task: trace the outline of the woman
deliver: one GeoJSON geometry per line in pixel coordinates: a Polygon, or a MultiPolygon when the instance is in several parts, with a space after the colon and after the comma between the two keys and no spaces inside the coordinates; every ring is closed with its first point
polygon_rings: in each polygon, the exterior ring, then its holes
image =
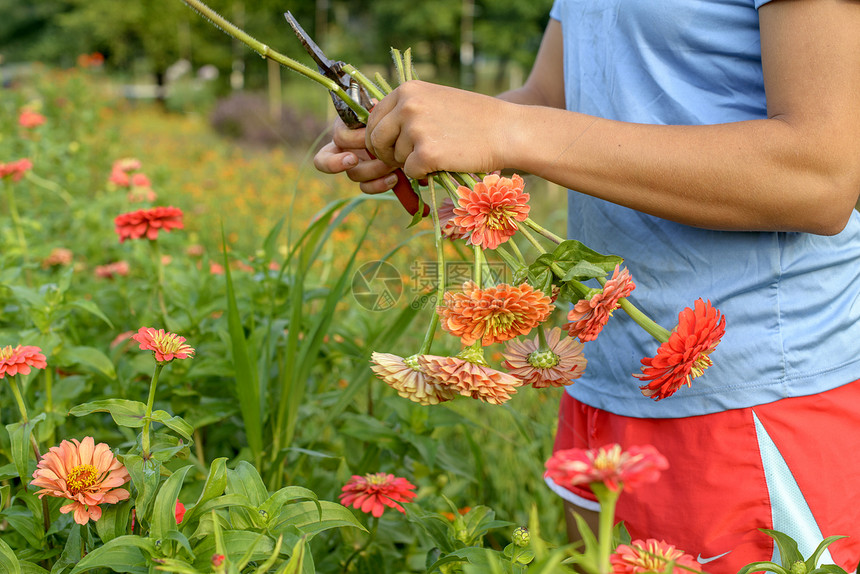
{"type": "MultiPolygon", "coordinates": [[[[854,210],[860,191],[860,6],[858,0],[557,0],[527,84],[495,98],[420,82],[406,83],[375,105],[365,130],[336,129],[333,140],[315,158],[316,167],[326,173],[346,172],[368,194],[393,188],[392,168],[399,165],[413,179],[439,170],[481,172],[508,169],[531,173],[569,188],[569,234],[598,251],[622,255],[637,286],[632,299],[661,325],[674,326],[680,309],[707,298],[726,316],[726,332],[706,374],[671,398],[657,402],[643,397],[630,374],[640,370],[640,358],[654,355],[655,341],[628,320],[613,320],[586,350],[590,366],[563,397],[556,448],[654,444],[671,464],[657,484],[622,495],[616,512],[635,538],[661,538],[696,556],[708,572],[735,572],[744,564],[777,556],[772,540],[757,529],[777,529],[795,538],[806,557],[826,535],[851,535],[833,544],[825,558],[853,572],[860,560],[860,467],[854,454],[860,447],[860,381],[860,217],[854,210]]],[[[570,509],[592,518],[597,505],[587,489],[573,492],[554,485],[570,509]]]]}

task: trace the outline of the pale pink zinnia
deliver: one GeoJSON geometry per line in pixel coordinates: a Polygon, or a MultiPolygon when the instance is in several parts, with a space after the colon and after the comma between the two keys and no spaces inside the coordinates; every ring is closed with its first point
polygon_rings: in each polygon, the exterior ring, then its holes
{"type": "Polygon", "coordinates": [[[616,491],[622,486],[631,488],[643,483],[655,482],[659,477],[660,472],[668,467],[668,460],[651,445],[633,446],[625,450],[618,444],[611,444],[600,448],[587,450],[576,448],[556,451],[546,463],[546,475],[557,485],[568,488],[574,486],[602,482],[609,490],[616,491]]]}
{"type": "Polygon", "coordinates": [[[517,387],[523,385],[522,381],[512,375],[493,369],[482,360],[471,361],[461,357],[450,357],[430,355],[418,355],[418,366],[431,381],[435,385],[454,390],[461,395],[497,405],[508,401],[515,392],[517,387]]]}
{"type": "Polygon", "coordinates": [[[121,243],[128,239],[136,239],[145,238],[151,240],[157,239],[159,231],[169,232],[171,229],[183,229],[183,212],[178,208],[171,206],[167,207],[157,207],[150,209],[144,209],[119,215],[114,220],[116,231],[119,236],[121,243]]]}
{"type": "Polygon", "coordinates": [[[74,439],[70,442],[65,440],[57,447],[51,447],[40,460],[30,485],[42,488],[36,494],[41,498],[45,495],[68,499],[72,502],[63,506],[59,510],[64,514],[74,511],[74,521],[79,524],[86,524],[89,520],[98,521],[101,517],[102,511],[99,505],[116,503],[129,498],[129,491],[120,487],[129,481],[129,473],[113,454],[106,443],[95,445],[92,437],[85,437],[82,442],[74,439]]]}
{"type": "Polygon", "coordinates": [[[44,369],[47,365],[45,356],[40,348],[36,346],[27,346],[17,345],[16,347],[8,346],[0,348],[0,380],[7,375],[12,376],[19,374],[25,375],[30,373],[31,369],[44,369]]]}
{"type": "Polygon", "coordinates": [[[479,340],[483,346],[506,341],[518,336],[527,334],[548,317],[553,308],[550,297],[524,283],[518,287],[503,284],[483,289],[478,288],[475,283],[470,281],[463,285],[463,292],[445,292],[444,297],[444,304],[436,308],[442,328],[453,335],[461,338],[462,343],[467,346],[479,340]]]}
{"type": "Polygon", "coordinates": [[[518,223],[528,218],[529,208],[529,194],[523,192],[524,180],[515,173],[511,179],[492,174],[484,177],[482,182],[477,182],[473,189],[463,186],[458,187],[459,206],[454,208],[454,217],[450,223],[464,229],[470,233],[468,242],[473,245],[479,245],[488,249],[494,249],[514,235],[518,227],[518,223]]]}
{"type": "Polygon", "coordinates": [[[458,392],[453,388],[436,384],[434,379],[426,376],[418,364],[418,359],[416,355],[405,358],[392,354],[386,353],[373,352],[371,356],[372,365],[371,369],[379,378],[397,391],[398,395],[423,405],[432,405],[451,400],[457,396],[458,392]]]}
{"type": "Polygon", "coordinates": [[[156,361],[160,363],[168,362],[177,359],[185,359],[193,356],[195,351],[192,347],[185,343],[186,339],[176,334],[153,328],[141,327],[137,333],[131,337],[138,342],[141,350],[149,350],[153,351],[156,361]]]}
{"type": "Polygon", "coordinates": [[[627,269],[620,270],[617,265],[612,276],[605,284],[602,291],[596,293],[588,299],[583,299],[577,302],[568,314],[568,323],[564,325],[571,337],[577,337],[583,342],[595,340],[614,312],[620,306],[619,300],[629,295],[636,288],[627,269]]]}
{"type": "Polygon", "coordinates": [[[545,333],[547,349],[541,352],[539,338],[510,341],[505,348],[504,357],[504,366],[511,374],[536,388],[568,386],[583,374],[587,364],[583,351],[584,346],[581,342],[569,337],[562,338],[562,330],[556,327],[545,333]]]}
{"type": "Polygon", "coordinates": [[[455,218],[453,201],[449,198],[444,198],[438,209],[438,214],[441,232],[442,236],[452,240],[461,239],[467,236],[470,231],[457,225],[453,221],[454,216],[455,218]]]}
{"type": "Polygon", "coordinates": [[[405,510],[399,502],[411,502],[417,494],[413,491],[416,487],[405,478],[397,477],[388,473],[375,473],[362,476],[353,475],[350,479],[342,488],[342,493],[339,497],[344,506],[356,508],[375,517],[381,517],[386,507],[393,508],[404,514],[405,510]]]}
{"type": "Polygon", "coordinates": [[[42,262],[42,266],[46,268],[56,266],[67,266],[73,261],[73,253],[70,249],[61,247],[55,247],[51,252],[42,262]]]}
{"type": "Polygon", "coordinates": [[[680,567],[672,572],[694,571],[701,572],[701,566],[693,556],[685,553],[664,541],[649,539],[644,541],[640,539],[634,541],[629,545],[621,544],[610,557],[610,562],[612,566],[612,574],[642,574],[666,572],[670,563],[680,567]]]}
{"type": "Polygon", "coordinates": [[[123,260],[97,266],[94,271],[96,277],[107,279],[112,279],[117,276],[127,276],[130,269],[129,263],[123,260]]]}

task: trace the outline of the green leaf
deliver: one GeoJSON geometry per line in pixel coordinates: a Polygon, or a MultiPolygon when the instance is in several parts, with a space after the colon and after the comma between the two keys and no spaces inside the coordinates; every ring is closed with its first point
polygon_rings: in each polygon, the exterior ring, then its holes
{"type": "Polygon", "coordinates": [[[836,565],[832,564],[827,564],[816,567],[818,568],[815,569],[808,573],[810,574],[848,574],[844,569],[836,565]]]}
{"type": "Polygon", "coordinates": [[[126,534],[130,525],[131,502],[127,500],[116,504],[106,505],[102,507],[102,517],[95,523],[96,530],[103,543],[113,539],[126,534]]]}
{"type": "Polygon", "coordinates": [[[129,428],[139,428],[144,426],[144,419],[146,411],[146,405],[142,402],[123,399],[106,399],[86,403],[73,407],[69,412],[71,415],[80,417],[97,412],[109,412],[116,424],[129,428]]]}
{"type": "Polygon", "coordinates": [[[0,538],[0,570],[5,574],[22,574],[21,566],[18,559],[12,549],[0,538]]]}
{"type": "Polygon", "coordinates": [[[102,374],[111,379],[116,380],[115,366],[108,356],[103,352],[95,347],[81,346],[73,346],[71,347],[62,347],[55,357],[56,364],[61,365],[77,365],[91,369],[102,374]]]}
{"type": "Polygon", "coordinates": [[[237,493],[245,495],[253,506],[258,506],[264,503],[268,497],[268,492],[259,473],[255,467],[246,461],[240,461],[233,470],[227,470],[227,493],[237,493]]]}
{"type": "Polygon", "coordinates": [[[452,524],[444,517],[439,514],[427,512],[418,505],[406,503],[402,505],[406,512],[406,517],[409,521],[418,525],[428,534],[435,544],[443,553],[447,554],[455,551],[457,548],[453,541],[454,534],[452,524]]]}
{"type": "Polygon", "coordinates": [[[834,535],[826,538],[819,544],[815,550],[806,561],[807,571],[811,571],[817,568],[817,563],[821,556],[826,550],[828,546],[837,540],[844,538],[847,536],[834,535]]]}
{"type": "Polygon", "coordinates": [[[19,505],[13,505],[0,512],[0,516],[11,526],[13,531],[23,536],[30,546],[37,549],[41,549],[44,536],[44,529],[40,519],[28,508],[23,507],[19,505]]]}
{"type": "Polygon", "coordinates": [[[80,309],[100,319],[106,323],[109,328],[114,329],[113,325],[109,318],[107,317],[96,303],[90,300],[84,299],[78,299],[68,303],[72,306],[80,309]]]}
{"type": "Polygon", "coordinates": [[[191,507],[187,509],[183,522],[183,526],[191,524],[198,518],[202,511],[202,505],[209,501],[214,499],[223,493],[227,485],[227,476],[226,457],[221,457],[213,460],[210,465],[210,469],[202,490],[195,504],[191,507]]]}
{"type": "Polygon", "coordinates": [[[78,574],[94,568],[109,568],[115,571],[118,564],[124,567],[144,567],[146,563],[145,554],[150,557],[156,557],[158,553],[154,540],[134,535],[125,535],[113,539],[101,546],[94,549],[81,559],[69,574],[78,574]]]}
{"type": "MultiPolygon", "coordinates": [[[[305,536],[297,541],[293,548],[289,561],[280,568],[277,572],[277,574],[297,574],[303,570],[305,556],[306,542],[305,536]]],[[[254,574],[263,574],[265,570],[259,570],[254,574]]]]}
{"type": "Polygon", "coordinates": [[[123,461],[130,475],[132,483],[138,492],[135,503],[138,519],[150,520],[150,506],[157,492],[160,482],[162,463],[154,458],[144,461],[140,455],[125,455],[123,461]]]}
{"type": "Polygon", "coordinates": [[[185,466],[173,472],[160,487],[156,496],[152,515],[150,536],[156,539],[164,539],[169,532],[178,530],[175,515],[176,504],[185,478],[192,466],[185,466]]]}
{"type": "Polygon", "coordinates": [[[778,547],[782,564],[785,569],[789,570],[794,563],[799,561],[803,561],[803,557],[799,551],[797,543],[788,535],[774,530],[764,529],[758,529],[774,539],[778,547]]]}
{"type": "Polygon", "coordinates": [[[245,336],[243,325],[240,317],[227,254],[226,239],[222,228],[222,243],[224,258],[227,304],[228,327],[232,349],[232,355],[234,367],[234,391],[238,400],[248,442],[255,459],[259,458],[263,448],[262,429],[263,412],[261,402],[260,384],[256,367],[256,359],[252,359],[245,336]]]}
{"type": "Polygon", "coordinates": [[[181,560],[169,558],[161,558],[159,564],[155,566],[155,570],[168,572],[176,574],[206,574],[203,572],[196,569],[190,564],[181,560]]]}
{"type": "Polygon", "coordinates": [[[196,559],[196,555],[193,551],[187,537],[177,530],[170,530],[165,537],[168,540],[176,541],[185,549],[192,560],[196,559]]]}
{"type": "Polygon", "coordinates": [[[759,562],[754,562],[747,565],[740,569],[737,574],[750,574],[754,572],[773,572],[777,574],[788,574],[787,570],[774,562],[766,561],[768,562],[763,561],[759,562]]]}
{"type": "Polygon", "coordinates": [[[29,470],[29,465],[31,449],[31,434],[37,424],[46,418],[46,414],[42,413],[26,422],[21,422],[11,423],[6,425],[7,432],[9,433],[12,458],[19,477],[23,484],[29,484],[31,477],[29,470]]]}
{"type": "Polygon", "coordinates": [[[268,536],[259,537],[258,533],[240,530],[228,530],[222,532],[223,547],[220,553],[217,549],[218,545],[214,534],[206,537],[195,546],[195,551],[197,558],[194,562],[194,567],[205,570],[211,568],[210,560],[212,555],[218,553],[224,554],[229,562],[237,562],[251,549],[250,560],[257,561],[265,560],[270,556],[275,544],[274,540],[268,536]]]}
{"type": "Polygon", "coordinates": [[[286,505],[276,519],[270,522],[270,532],[278,536],[286,526],[294,526],[304,533],[311,535],[333,528],[348,527],[355,527],[365,531],[364,527],[356,518],[350,510],[339,504],[328,501],[310,501],[286,505]]]}
{"type": "Polygon", "coordinates": [[[193,427],[187,423],[184,419],[178,416],[172,416],[164,410],[157,410],[152,413],[152,420],[163,424],[172,430],[178,433],[184,438],[189,441],[192,441],[193,427]]]}
{"type": "Polygon", "coordinates": [[[319,517],[322,518],[322,509],[317,496],[313,491],[299,486],[290,486],[282,488],[270,496],[259,508],[270,519],[278,515],[285,504],[297,500],[307,500],[315,502],[319,511],[319,517]]]}
{"type": "Polygon", "coordinates": [[[30,562],[24,561],[20,561],[21,574],[50,574],[49,571],[37,565],[30,562]]]}

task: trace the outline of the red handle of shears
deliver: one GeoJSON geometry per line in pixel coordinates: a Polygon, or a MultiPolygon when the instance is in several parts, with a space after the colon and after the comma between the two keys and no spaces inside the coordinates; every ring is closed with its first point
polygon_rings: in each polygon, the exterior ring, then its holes
{"type": "MultiPolygon", "coordinates": [[[[408,178],[401,168],[397,168],[394,173],[397,177],[397,182],[392,190],[404,208],[410,215],[414,215],[418,212],[420,203],[420,198],[413,188],[408,178]]],[[[422,218],[429,215],[429,205],[425,204],[423,206],[422,218]]],[[[376,159],[373,155],[368,152],[371,158],[376,159]]]]}

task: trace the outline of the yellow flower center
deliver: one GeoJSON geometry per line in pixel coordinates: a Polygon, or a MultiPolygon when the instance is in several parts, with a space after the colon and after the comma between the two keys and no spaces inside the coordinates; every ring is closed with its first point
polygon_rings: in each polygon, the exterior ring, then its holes
{"type": "Polygon", "coordinates": [[[386,473],[376,473],[374,474],[367,474],[366,477],[368,484],[376,486],[385,485],[388,481],[386,473]]]}
{"type": "Polygon", "coordinates": [[[702,353],[694,362],[691,369],[691,374],[688,382],[702,375],[705,370],[713,364],[707,353],[702,353]]]}
{"type": "Polygon", "coordinates": [[[67,475],[66,482],[68,489],[71,494],[76,495],[82,491],[96,484],[98,477],[98,470],[92,465],[80,465],[73,468],[67,475]]]}
{"type": "Polygon", "coordinates": [[[504,229],[508,227],[514,214],[513,211],[505,207],[498,207],[493,209],[487,214],[486,227],[495,230],[504,229]]]}
{"type": "Polygon", "coordinates": [[[0,360],[6,360],[12,357],[17,348],[18,347],[14,348],[10,345],[5,346],[7,347],[0,348],[0,360]]]}
{"type": "Polygon", "coordinates": [[[153,335],[153,339],[159,349],[162,353],[175,353],[185,346],[182,341],[179,341],[179,337],[175,334],[171,333],[165,333],[162,335],[157,332],[153,335]]]}

